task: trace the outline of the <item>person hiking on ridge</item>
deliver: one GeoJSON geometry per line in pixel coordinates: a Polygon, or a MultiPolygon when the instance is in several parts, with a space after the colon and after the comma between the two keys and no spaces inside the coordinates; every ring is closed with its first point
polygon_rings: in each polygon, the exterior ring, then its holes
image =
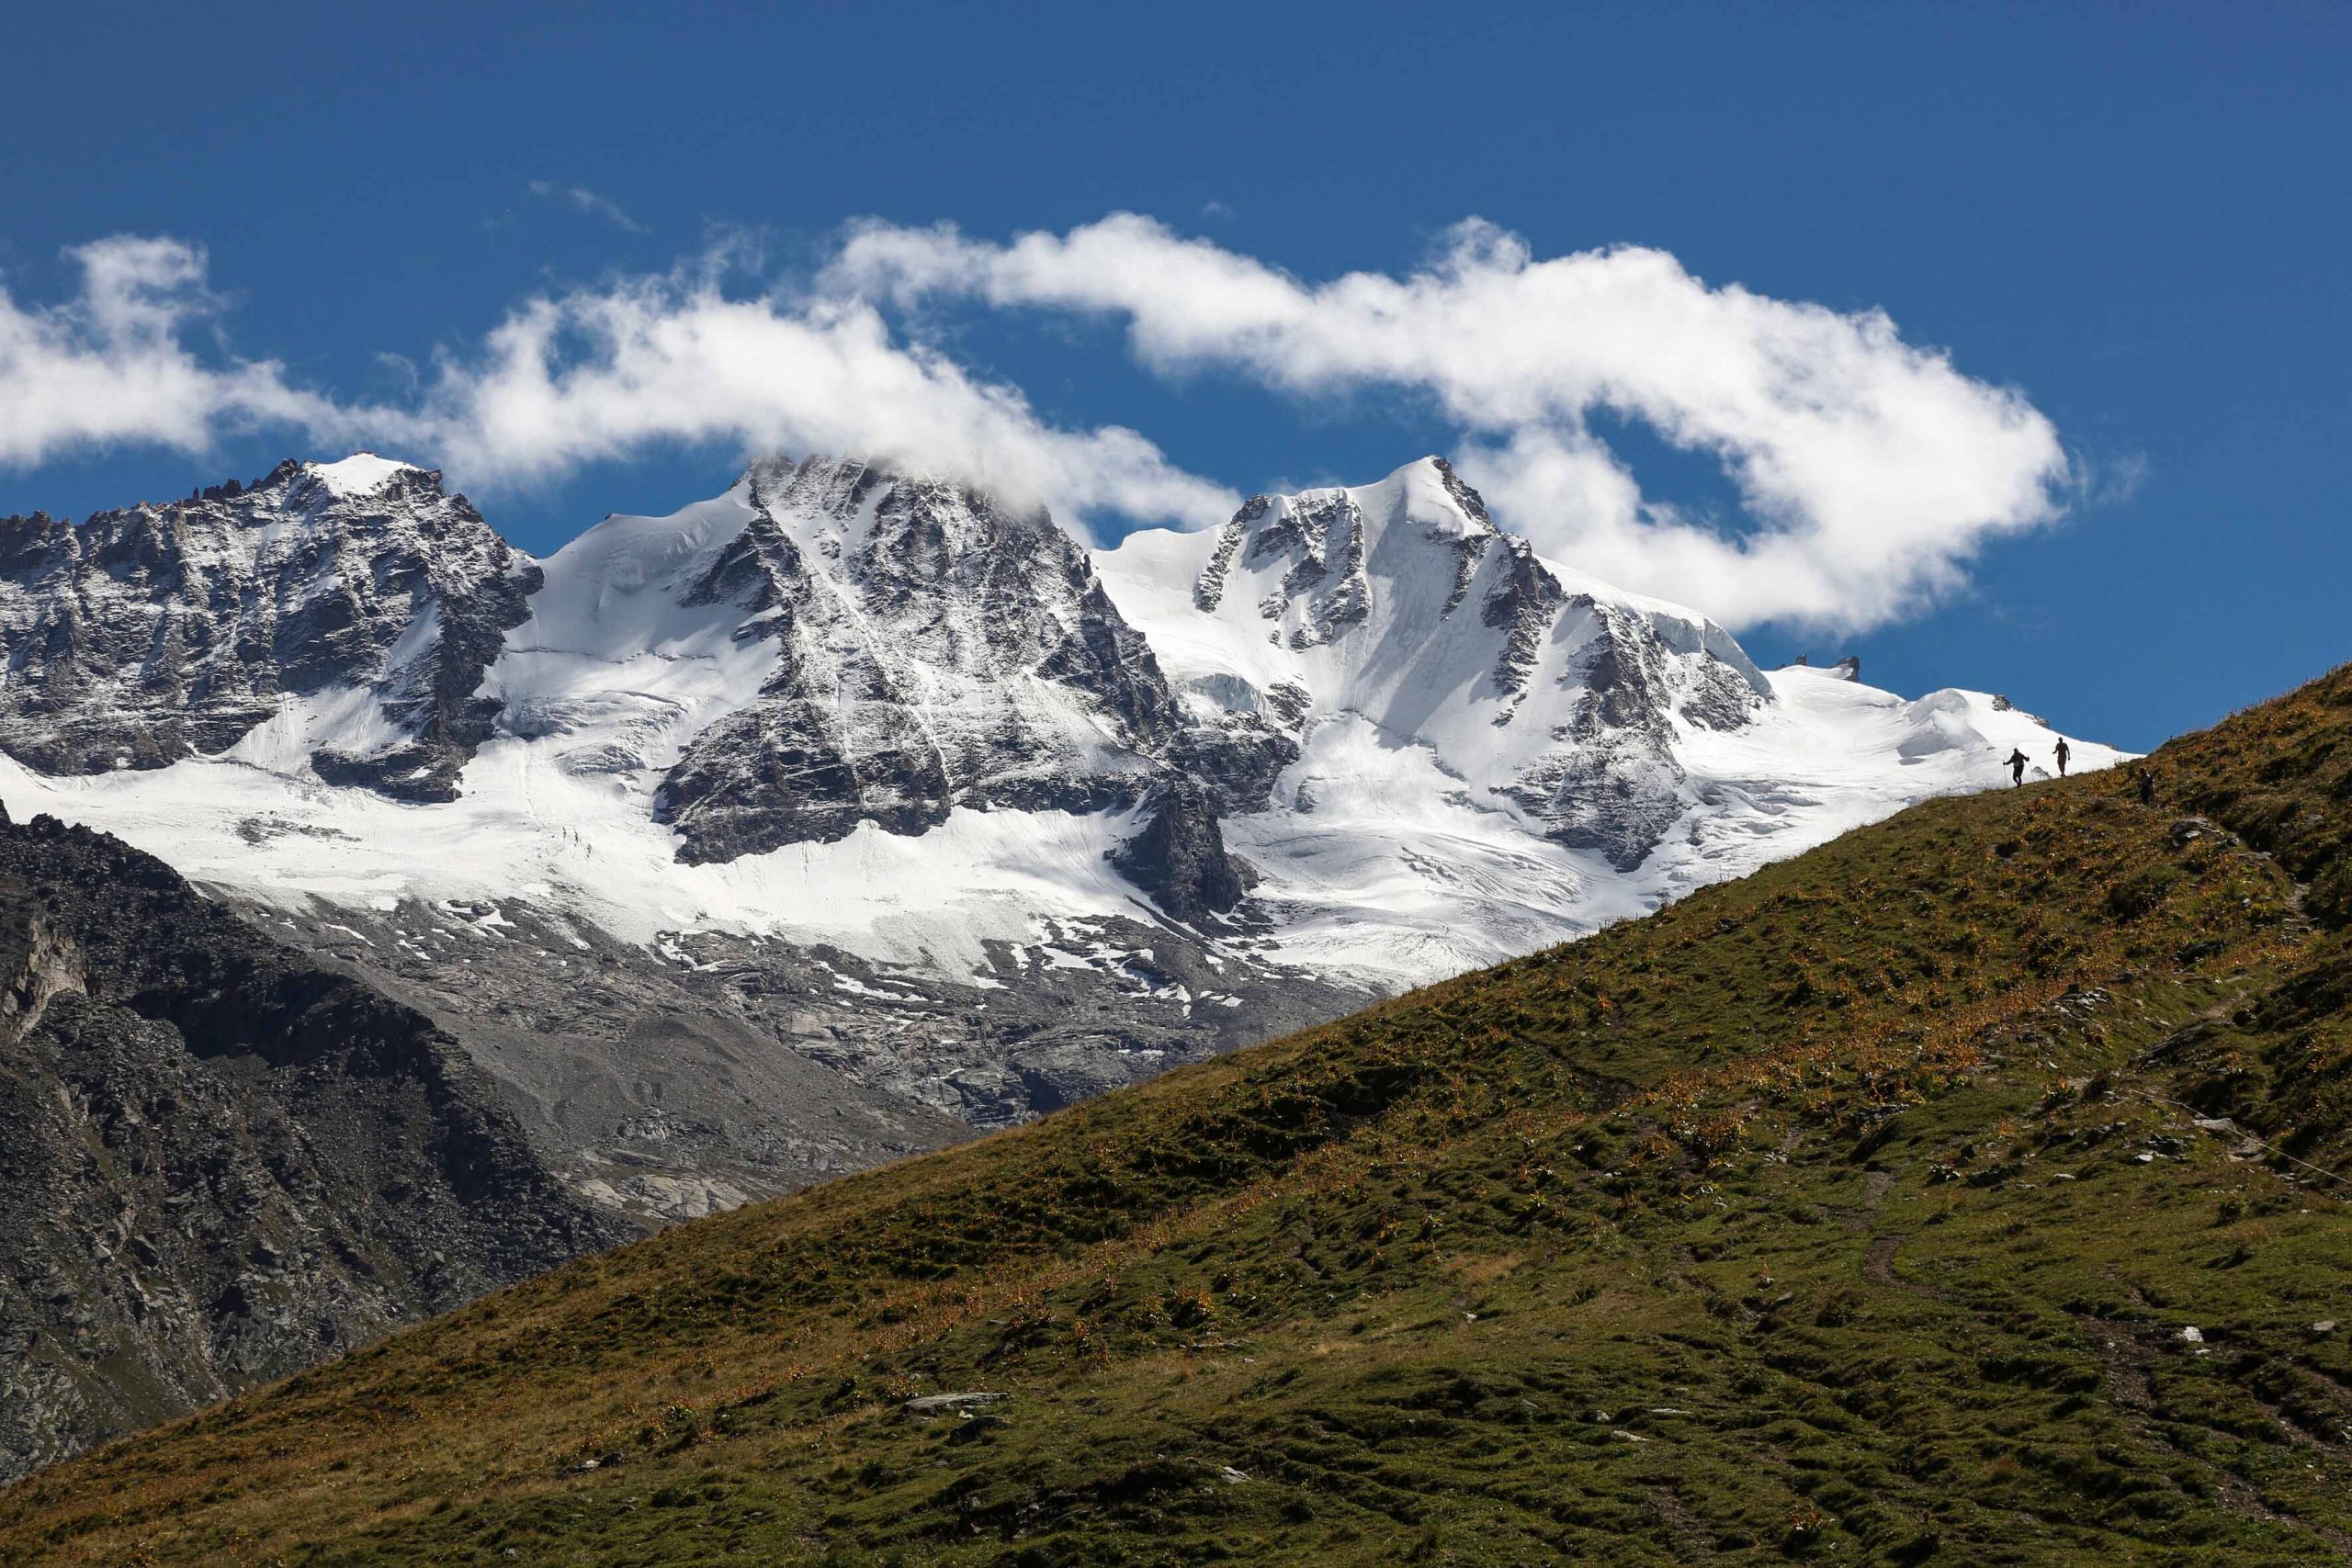
{"type": "Polygon", "coordinates": [[[2012,771],[2013,785],[2021,786],[2023,773],[2028,764],[2029,760],[2020,749],[2015,749],[2004,763],[2012,771]]]}
{"type": "Polygon", "coordinates": [[[2062,737],[2057,743],[2055,750],[2055,761],[2059,775],[2062,779],[2066,776],[2071,750],[2065,739],[2062,737]]]}
{"type": "Polygon", "coordinates": [[[2154,803],[2156,791],[2155,780],[2151,770],[2143,767],[2138,771],[2137,790],[2141,803],[2144,806],[2151,806],[2154,803]]]}

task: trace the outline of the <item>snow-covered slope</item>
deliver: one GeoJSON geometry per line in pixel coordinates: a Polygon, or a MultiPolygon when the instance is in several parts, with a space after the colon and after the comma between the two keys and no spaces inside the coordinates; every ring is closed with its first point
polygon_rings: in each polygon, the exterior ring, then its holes
{"type": "MultiPolygon", "coordinates": [[[[1993,696],[1951,690],[1910,702],[1823,670],[1758,671],[1726,631],[1695,612],[1614,589],[1540,557],[1522,540],[1496,529],[1478,497],[1440,459],[1426,458],[1372,486],[1254,499],[1220,532],[1141,532],[1096,558],[1114,601],[1148,639],[1203,737],[1204,757],[1244,759],[1218,771],[1237,811],[1223,823],[1227,844],[1263,876],[1255,897],[1275,913],[1283,953],[1308,965],[1398,980],[1424,978],[1497,960],[1656,907],[1703,883],[1741,874],[1928,795],[2006,784],[2002,762],[2014,745],[2050,767],[2057,735],[1993,696]]],[[[2075,768],[2109,765],[2120,753],[2076,740],[2075,768]]]]}

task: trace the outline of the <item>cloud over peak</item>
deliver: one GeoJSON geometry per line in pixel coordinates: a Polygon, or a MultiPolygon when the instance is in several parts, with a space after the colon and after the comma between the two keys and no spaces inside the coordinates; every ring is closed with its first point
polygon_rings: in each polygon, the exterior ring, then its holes
{"type": "Polygon", "coordinates": [[[158,445],[190,453],[204,451],[220,434],[271,424],[317,428],[334,422],[328,400],[291,388],[275,362],[199,357],[184,342],[194,328],[217,314],[218,304],[206,287],[206,258],[202,249],[169,239],[115,235],[66,252],[80,278],[73,297],[48,307],[24,306],[0,287],[0,465],[31,466],[67,450],[127,443],[158,445]]]}
{"type": "Polygon", "coordinates": [[[398,403],[349,403],[290,384],[279,364],[195,349],[217,312],[201,249],[172,240],[121,237],[69,252],[82,276],[77,293],[59,305],[28,308],[0,290],[0,466],[29,467],[72,452],[142,444],[202,454],[222,435],[262,428],[291,429],[323,446],[379,442],[429,455],[466,486],[492,490],[548,482],[595,461],[624,460],[663,444],[723,445],[747,456],[776,451],[861,453],[986,486],[1012,502],[1050,504],[1076,521],[1103,515],[1196,528],[1223,520],[1239,502],[1228,489],[1179,469],[1139,433],[1115,425],[1071,430],[1041,420],[1018,389],[973,377],[935,349],[897,341],[878,311],[861,301],[726,288],[731,257],[720,252],[664,273],[532,297],[516,305],[476,344],[443,348],[415,396],[398,403]]]}
{"type": "MultiPolygon", "coordinates": [[[[417,391],[395,403],[351,404],[292,384],[277,363],[198,350],[216,312],[200,249],[173,240],[115,237],[71,251],[80,287],[62,304],[27,307],[0,290],[0,464],[28,466],[72,449],[144,442],[197,453],[224,433],[280,425],[323,443],[382,441],[429,454],[469,487],[535,483],[666,444],[721,444],[742,450],[863,452],[966,479],[1072,516],[1202,526],[1228,515],[1238,498],[1223,485],[1184,470],[1133,429],[1065,427],[1041,418],[1018,388],[973,375],[928,330],[950,310],[1053,311],[1117,321],[1137,361],[1162,376],[1234,376],[1311,402],[1383,388],[1418,396],[1460,434],[1459,461],[1503,520],[1565,561],[1625,586],[1696,604],[1733,625],[1796,620],[1860,629],[1913,613],[1964,581],[1968,563],[1990,540],[2050,521],[2079,483],[2049,422],[2016,392],[1963,376],[1944,355],[1907,344],[1883,311],[1841,312],[1701,281],[1666,252],[1628,246],[1540,259],[1514,234],[1476,220],[1458,225],[1422,267],[1402,275],[1359,272],[1316,283],[1140,216],[1118,214],[1069,231],[986,242],[947,228],[854,225],[812,282],[790,288],[743,276],[721,253],[661,273],[525,299],[476,344],[444,346],[417,391]],[[1606,434],[1623,421],[1723,468],[1742,513],[1727,525],[1650,494],[1606,434]]],[[[540,194],[593,211],[594,191],[549,185],[540,194]]]]}
{"type": "Polygon", "coordinates": [[[444,357],[438,376],[415,411],[380,414],[410,441],[440,452],[452,470],[527,484],[662,443],[724,444],[748,453],[774,451],[857,453],[955,476],[1022,503],[1046,503],[1081,517],[1103,514],[1196,526],[1223,518],[1238,502],[1229,491],[1176,468],[1144,436],[1118,425],[1070,431],[1043,422],[1017,389],[975,378],[934,349],[897,342],[879,312],[862,301],[727,294],[718,267],[699,266],[603,288],[538,297],[512,310],[475,355],[444,357]]]}
{"type": "Polygon", "coordinates": [[[826,276],[832,292],[908,304],[951,299],[1104,316],[1123,321],[1136,357],[1162,373],[1225,371],[1308,399],[1374,386],[1426,394],[1470,441],[1463,457],[1508,522],[1580,567],[1631,586],[1696,603],[1737,622],[1785,619],[1867,626],[1909,612],[1953,585],[1984,542],[2052,519],[2069,469],[2054,428],[2018,394],[1962,376],[1944,355],[1905,344],[1884,312],[1845,313],[1701,282],[1665,252],[1627,246],[1538,260],[1519,237],[1476,219],[1458,225],[1429,265],[1405,276],[1359,272],[1317,285],[1134,214],[1120,214],[1062,234],[1031,233],[1002,244],[971,240],[952,229],[864,225],[853,232],[826,276]],[[1748,526],[1725,533],[1648,497],[1592,424],[1597,413],[1644,423],[1672,446],[1717,460],[1738,490],[1748,526]]]}

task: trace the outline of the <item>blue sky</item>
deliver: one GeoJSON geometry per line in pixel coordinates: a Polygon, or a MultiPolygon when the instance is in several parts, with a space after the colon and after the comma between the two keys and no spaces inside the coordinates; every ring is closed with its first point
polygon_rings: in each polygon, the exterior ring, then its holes
{"type": "MultiPolygon", "coordinates": [[[[421,6],[345,16],[317,6],[43,7],[7,23],[12,102],[0,153],[0,283],[24,310],[53,309],[79,286],[66,249],[123,233],[201,245],[214,302],[187,327],[198,360],[277,359],[287,385],[347,404],[401,404],[441,350],[463,359],[534,293],[609,290],[727,245],[745,280],[804,278],[836,255],[845,223],[954,224],[977,243],[1076,230],[1129,211],[1306,282],[1424,267],[1471,215],[1516,233],[1537,259],[1625,244],[1668,251],[1698,280],[1848,313],[1883,309],[1907,344],[1946,352],[1961,375],[2029,400],[2070,456],[2064,516],[2025,534],[1990,539],[1933,608],[1851,634],[1768,623],[1742,632],[1759,659],[1860,652],[1871,680],[1911,693],[1951,682],[2001,691],[2076,732],[2141,747],[2285,688],[2347,657],[2344,454],[2352,449],[2351,212],[2334,170],[2352,140],[2352,12],[2317,7],[1497,7],[1463,18],[1418,6],[599,8],[421,6]]],[[[1045,424],[1139,430],[1175,468],[1233,491],[1369,478],[1466,436],[1460,410],[1414,384],[1294,389],[1216,358],[1176,371],[1139,361],[1118,317],[958,300],[889,314],[977,379],[1020,388],[1045,424]]],[[[245,430],[230,421],[193,452],[146,440],[59,444],[0,468],[0,510],[73,513],[264,470],[281,455],[335,456],[290,422],[245,430]]],[[[723,440],[655,443],[477,491],[493,523],[526,548],[549,549],[605,511],[664,511],[725,487],[740,452],[723,440]]],[[[1634,418],[1592,423],[1652,498],[1724,530],[1755,525],[1719,468],[1634,418]]]]}

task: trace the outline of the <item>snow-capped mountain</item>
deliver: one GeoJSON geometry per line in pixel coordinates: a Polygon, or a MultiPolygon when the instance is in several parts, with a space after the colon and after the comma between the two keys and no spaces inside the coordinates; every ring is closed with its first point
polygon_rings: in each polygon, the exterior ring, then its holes
{"type": "Polygon", "coordinates": [[[483,673],[540,581],[536,568],[500,539],[463,497],[444,495],[437,475],[363,453],[331,466],[287,462],[248,489],[232,480],[177,502],[96,514],[77,526],[42,515],[0,520],[0,750],[32,770],[71,775],[165,767],[193,757],[219,755],[297,708],[307,747],[294,765],[322,783],[360,785],[409,800],[447,800],[495,710],[478,694],[483,673]]]}
{"type": "MultiPolygon", "coordinates": [[[[1044,514],[853,460],[762,461],[723,495],[663,518],[610,517],[542,563],[514,553],[433,473],[365,456],[69,525],[40,517],[0,525],[0,800],[112,830],[441,1019],[475,1051],[583,1190],[672,1213],[710,1206],[938,1140],[940,1125],[1007,1120],[1326,1015],[1361,998],[1576,935],[1939,793],[1993,785],[2012,746],[2045,761],[2056,736],[1997,699],[1952,690],[1910,703],[1826,670],[1761,671],[1705,617],[1587,580],[1494,525],[1476,493],[1436,458],[1365,487],[1255,498],[1219,531],[1142,533],[1090,555],[1044,514]]],[[[2118,755],[2077,741],[2078,768],[2118,755]]]]}
{"type": "MultiPolygon", "coordinates": [[[[1147,637],[1202,735],[1199,754],[1245,760],[1223,770],[1226,841],[1261,877],[1254,898],[1274,917],[1282,953],[1309,967],[1409,982],[1494,962],[1645,910],[1705,883],[1741,874],[1929,795],[2006,784],[2001,761],[2018,746],[2051,770],[2055,734],[1997,697],[1948,689],[1913,702],[1860,684],[1857,667],[1760,671],[1725,630],[1695,612],[1621,591],[1544,558],[1492,523],[1480,498],[1440,458],[1427,458],[1373,486],[1254,499],[1216,533],[1138,532],[1096,559],[1113,599],[1147,637]]],[[[2075,767],[2104,766],[2120,753],[2076,740],[2075,767]]]]}
{"type": "Polygon", "coordinates": [[[760,462],[726,495],[664,519],[611,517],[559,553],[490,681],[516,737],[573,740],[555,753],[573,772],[660,773],[649,815],[676,832],[680,861],[718,864],[797,844],[840,842],[865,822],[890,835],[923,834],[958,811],[998,807],[1084,815],[1176,795],[1180,711],[1146,646],[1104,594],[1084,552],[1043,513],[1011,513],[950,484],[901,478],[854,461],[760,462]]]}

